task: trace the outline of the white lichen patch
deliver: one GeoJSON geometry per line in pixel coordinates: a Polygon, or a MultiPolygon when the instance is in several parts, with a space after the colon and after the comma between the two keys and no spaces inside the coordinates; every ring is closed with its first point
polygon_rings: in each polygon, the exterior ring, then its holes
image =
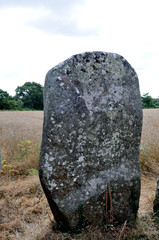
{"type": "Polygon", "coordinates": [[[79,163],[83,162],[85,158],[83,157],[85,156],[80,156],[77,161],[79,163]]]}
{"type": "Polygon", "coordinates": [[[52,174],[53,168],[51,162],[55,161],[54,160],[54,157],[50,156],[49,154],[45,153],[45,159],[44,166],[44,170],[46,174],[48,179],[49,179],[50,174],[52,174]]]}
{"type": "Polygon", "coordinates": [[[64,82],[61,82],[60,85],[61,87],[64,86],[64,82]]]}

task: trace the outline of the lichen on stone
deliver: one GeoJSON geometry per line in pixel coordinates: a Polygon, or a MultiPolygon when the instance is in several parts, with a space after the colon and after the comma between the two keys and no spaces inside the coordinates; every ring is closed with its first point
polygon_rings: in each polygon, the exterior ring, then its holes
{"type": "Polygon", "coordinates": [[[105,191],[109,181],[113,187],[113,197],[114,219],[121,222],[135,220],[139,204],[140,190],[139,148],[142,124],[142,110],[138,79],[136,72],[124,58],[117,54],[101,52],[88,52],[75,55],[53,68],[47,73],[44,90],[44,116],[43,135],[39,167],[40,180],[53,213],[57,222],[70,229],[75,229],[78,225],[78,206],[82,200],[85,211],[85,215],[89,223],[98,223],[98,225],[103,225],[103,214],[105,210],[105,191]]]}

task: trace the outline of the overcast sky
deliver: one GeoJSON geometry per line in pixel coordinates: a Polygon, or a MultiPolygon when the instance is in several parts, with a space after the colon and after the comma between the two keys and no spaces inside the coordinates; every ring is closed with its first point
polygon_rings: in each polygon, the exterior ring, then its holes
{"type": "Polygon", "coordinates": [[[118,53],[127,59],[138,74],[141,94],[149,92],[152,97],[159,97],[159,64],[158,60],[159,52],[159,36],[158,32],[159,16],[159,0],[0,0],[0,89],[7,91],[10,95],[15,95],[15,89],[28,81],[34,81],[43,85],[47,71],[62,61],[75,54],[87,51],[101,51],[118,53]]]}

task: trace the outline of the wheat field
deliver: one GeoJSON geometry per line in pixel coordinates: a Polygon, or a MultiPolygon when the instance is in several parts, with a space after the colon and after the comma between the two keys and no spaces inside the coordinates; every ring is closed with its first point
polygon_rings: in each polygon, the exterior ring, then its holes
{"type": "MultiPolygon", "coordinates": [[[[42,132],[43,116],[43,111],[19,111],[15,112],[7,111],[0,111],[0,146],[7,145],[5,146],[10,145],[7,147],[12,147],[12,144],[14,144],[16,144],[19,140],[24,139],[30,139],[33,141],[41,141],[42,132]],[[6,144],[6,141],[7,142],[11,142],[13,143],[11,144],[6,144]]],[[[146,145],[151,144],[159,144],[159,109],[144,109],[143,112],[143,119],[142,138],[141,142],[146,145]]]]}
{"type": "Polygon", "coordinates": [[[14,168],[22,169],[25,168],[38,168],[38,161],[40,150],[40,145],[42,137],[43,112],[44,111],[12,111],[14,112],[8,111],[0,111],[0,145],[2,156],[2,160],[6,159],[5,160],[8,164],[12,164],[14,168]],[[31,144],[27,144],[27,140],[31,142],[31,144]],[[20,144],[24,146],[19,147],[20,144]]]}
{"type": "Polygon", "coordinates": [[[148,145],[156,144],[159,145],[159,109],[144,109],[143,112],[143,121],[142,136],[141,143],[148,145]]]}
{"type": "MultiPolygon", "coordinates": [[[[13,141],[12,144],[15,143],[21,139],[30,139],[34,141],[41,141],[42,130],[43,116],[43,112],[41,111],[12,111],[14,112],[8,111],[0,111],[0,144],[4,145],[3,144],[8,141],[13,141]]],[[[11,147],[10,143],[9,146],[11,147]]]]}
{"type": "MultiPolygon", "coordinates": [[[[43,115],[43,111],[19,111],[15,112],[7,111],[0,111],[0,148],[4,157],[9,163],[13,163],[13,161],[19,153],[18,150],[18,145],[21,140],[25,141],[29,140],[33,144],[41,143],[42,135],[43,115]]],[[[141,161],[141,170],[146,165],[145,171],[148,167],[148,165],[153,165],[150,170],[157,174],[159,161],[159,152],[158,148],[159,144],[159,109],[143,109],[143,122],[141,143],[143,147],[141,151],[140,157],[141,161]],[[153,164],[152,162],[151,159],[153,159],[153,164]]]]}

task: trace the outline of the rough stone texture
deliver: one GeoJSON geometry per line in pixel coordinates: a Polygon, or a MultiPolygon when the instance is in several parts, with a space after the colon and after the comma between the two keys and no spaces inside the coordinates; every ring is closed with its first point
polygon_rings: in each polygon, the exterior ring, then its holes
{"type": "Polygon", "coordinates": [[[156,194],[154,201],[154,207],[153,205],[154,214],[155,212],[158,216],[159,214],[159,177],[158,175],[157,181],[156,194]]]}
{"type": "Polygon", "coordinates": [[[103,225],[106,202],[105,191],[109,181],[112,193],[113,213],[115,221],[124,222],[126,219],[130,221],[135,219],[139,205],[140,189],[139,148],[142,124],[142,108],[137,75],[134,70],[126,60],[121,56],[113,53],[97,52],[86,52],[86,53],[75,55],[50,70],[46,77],[44,91],[44,116],[43,135],[39,168],[40,180],[55,218],[57,222],[69,229],[76,229],[81,220],[79,209],[80,204],[83,203],[84,209],[82,210],[87,222],[101,226],[103,225]]]}

